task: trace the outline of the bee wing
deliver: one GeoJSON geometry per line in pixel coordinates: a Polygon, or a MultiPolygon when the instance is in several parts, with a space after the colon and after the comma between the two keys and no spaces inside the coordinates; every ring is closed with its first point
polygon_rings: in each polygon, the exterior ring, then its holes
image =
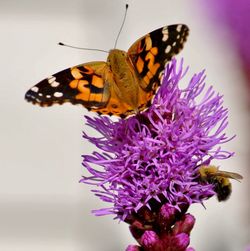
{"type": "Polygon", "coordinates": [[[244,178],[243,177],[243,176],[237,173],[224,171],[220,171],[218,170],[217,172],[212,175],[215,176],[221,176],[227,178],[235,179],[235,180],[239,181],[244,178]]]}

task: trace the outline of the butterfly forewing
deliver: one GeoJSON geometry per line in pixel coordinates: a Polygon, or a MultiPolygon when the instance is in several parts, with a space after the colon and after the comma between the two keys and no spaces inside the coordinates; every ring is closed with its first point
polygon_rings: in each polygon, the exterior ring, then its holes
{"type": "Polygon", "coordinates": [[[132,61],[138,74],[143,81],[141,83],[143,89],[147,92],[155,91],[160,84],[160,78],[165,66],[172,58],[175,55],[182,49],[185,41],[186,41],[189,31],[188,27],[183,24],[179,24],[175,25],[165,26],[150,33],[137,40],[128,50],[128,54],[132,61]]]}
{"type": "Polygon", "coordinates": [[[106,62],[94,62],[80,65],[64,70],[53,75],[43,80],[33,87],[26,93],[25,97],[27,101],[44,106],[49,106],[57,103],[60,104],[67,102],[70,102],[74,104],[81,104],[90,109],[93,107],[104,107],[108,101],[110,96],[109,89],[106,84],[104,80],[104,76],[106,68],[106,62]]]}

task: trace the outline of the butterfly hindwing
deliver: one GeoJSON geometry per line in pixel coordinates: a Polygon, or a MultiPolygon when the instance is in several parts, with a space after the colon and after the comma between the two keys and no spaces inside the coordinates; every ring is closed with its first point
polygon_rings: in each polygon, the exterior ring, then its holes
{"type": "Polygon", "coordinates": [[[171,60],[173,56],[177,54],[183,47],[183,45],[187,38],[189,31],[188,27],[183,24],[177,24],[175,25],[165,26],[150,33],[137,40],[128,50],[128,54],[140,78],[142,79],[141,84],[143,89],[147,92],[151,92],[155,93],[156,90],[160,84],[161,73],[162,73],[165,67],[165,64],[171,60]]]}
{"type": "Polygon", "coordinates": [[[108,85],[105,82],[103,77],[105,72],[106,66],[106,62],[92,62],[73,67],[59,72],[48,78],[43,80],[29,90],[28,91],[25,96],[26,100],[35,104],[42,106],[49,106],[55,104],[55,103],[62,104],[66,102],[70,102],[74,104],[81,104],[89,109],[93,108],[104,107],[108,101],[110,96],[109,89],[108,85]]]}

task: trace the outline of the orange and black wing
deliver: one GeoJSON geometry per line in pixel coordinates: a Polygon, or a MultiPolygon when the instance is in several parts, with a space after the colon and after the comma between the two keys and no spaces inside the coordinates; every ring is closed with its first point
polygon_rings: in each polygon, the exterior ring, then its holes
{"type": "Polygon", "coordinates": [[[153,95],[156,91],[161,82],[161,75],[164,70],[166,63],[170,61],[174,55],[178,54],[183,47],[188,35],[189,31],[188,27],[183,24],[178,24],[174,25],[166,26],[149,33],[136,41],[128,50],[128,54],[141,81],[141,87],[145,92],[149,92],[153,95]]]}
{"type": "Polygon", "coordinates": [[[43,80],[37,84],[27,91],[24,98],[28,101],[41,106],[50,106],[54,104],[62,104],[66,102],[69,102],[73,104],[81,104],[90,110],[98,108],[105,107],[110,97],[109,88],[108,84],[105,83],[104,76],[106,67],[106,62],[92,62],[73,67],[62,71],[55,74],[48,78],[43,80]]]}

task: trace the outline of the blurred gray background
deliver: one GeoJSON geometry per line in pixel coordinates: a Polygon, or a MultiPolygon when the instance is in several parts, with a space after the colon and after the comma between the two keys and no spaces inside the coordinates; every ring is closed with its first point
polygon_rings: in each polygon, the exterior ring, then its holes
{"type": "Polygon", "coordinates": [[[36,1],[28,0],[0,0],[0,65],[1,69],[0,96],[0,155],[0,250],[7,251],[42,251],[113,251],[124,250],[128,244],[135,243],[129,232],[127,224],[112,220],[110,216],[96,217],[91,214],[91,210],[107,206],[90,192],[90,187],[77,183],[84,172],[81,163],[81,154],[92,152],[95,148],[81,138],[81,130],[90,130],[85,124],[83,116],[89,113],[81,107],[72,105],[56,106],[46,109],[24,102],[24,95],[27,89],[42,79],[60,70],[82,63],[95,60],[105,60],[107,54],[96,52],[81,51],[57,46],[59,41],[78,46],[108,50],[112,48],[123,17],[125,4],[130,3],[126,22],[118,43],[118,48],[126,50],[139,37],[155,29],[168,24],[183,23],[187,24],[191,30],[190,36],[184,50],[178,58],[185,57],[185,65],[190,65],[190,70],[185,80],[205,68],[207,75],[207,83],[214,85],[215,89],[224,95],[225,106],[229,108],[229,125],[226,131],[230,135],[238,134],[234,140],[224,145],[225,149],[236,152],[235,157],[215,164],[221,165],[222,169],[241,173],[245,178],[242,183],[233,181],[233,192],[230,200],[224,203],[218,203],[214,197],[205,203],[206,209],[199,205],[193,205],[190,211],[196,216],[196,224],[191,235],[191,245],[199,251],[234,251],[245,250],[249,238],[249,154],[249,129],[247,103],[247,93],[244,76],[238,67],[238,59],[226,32],[222,27],[215,25],[198,0],[159,0],[151,1],[139,0],[135,1],[107,0],[36,1]]]}

